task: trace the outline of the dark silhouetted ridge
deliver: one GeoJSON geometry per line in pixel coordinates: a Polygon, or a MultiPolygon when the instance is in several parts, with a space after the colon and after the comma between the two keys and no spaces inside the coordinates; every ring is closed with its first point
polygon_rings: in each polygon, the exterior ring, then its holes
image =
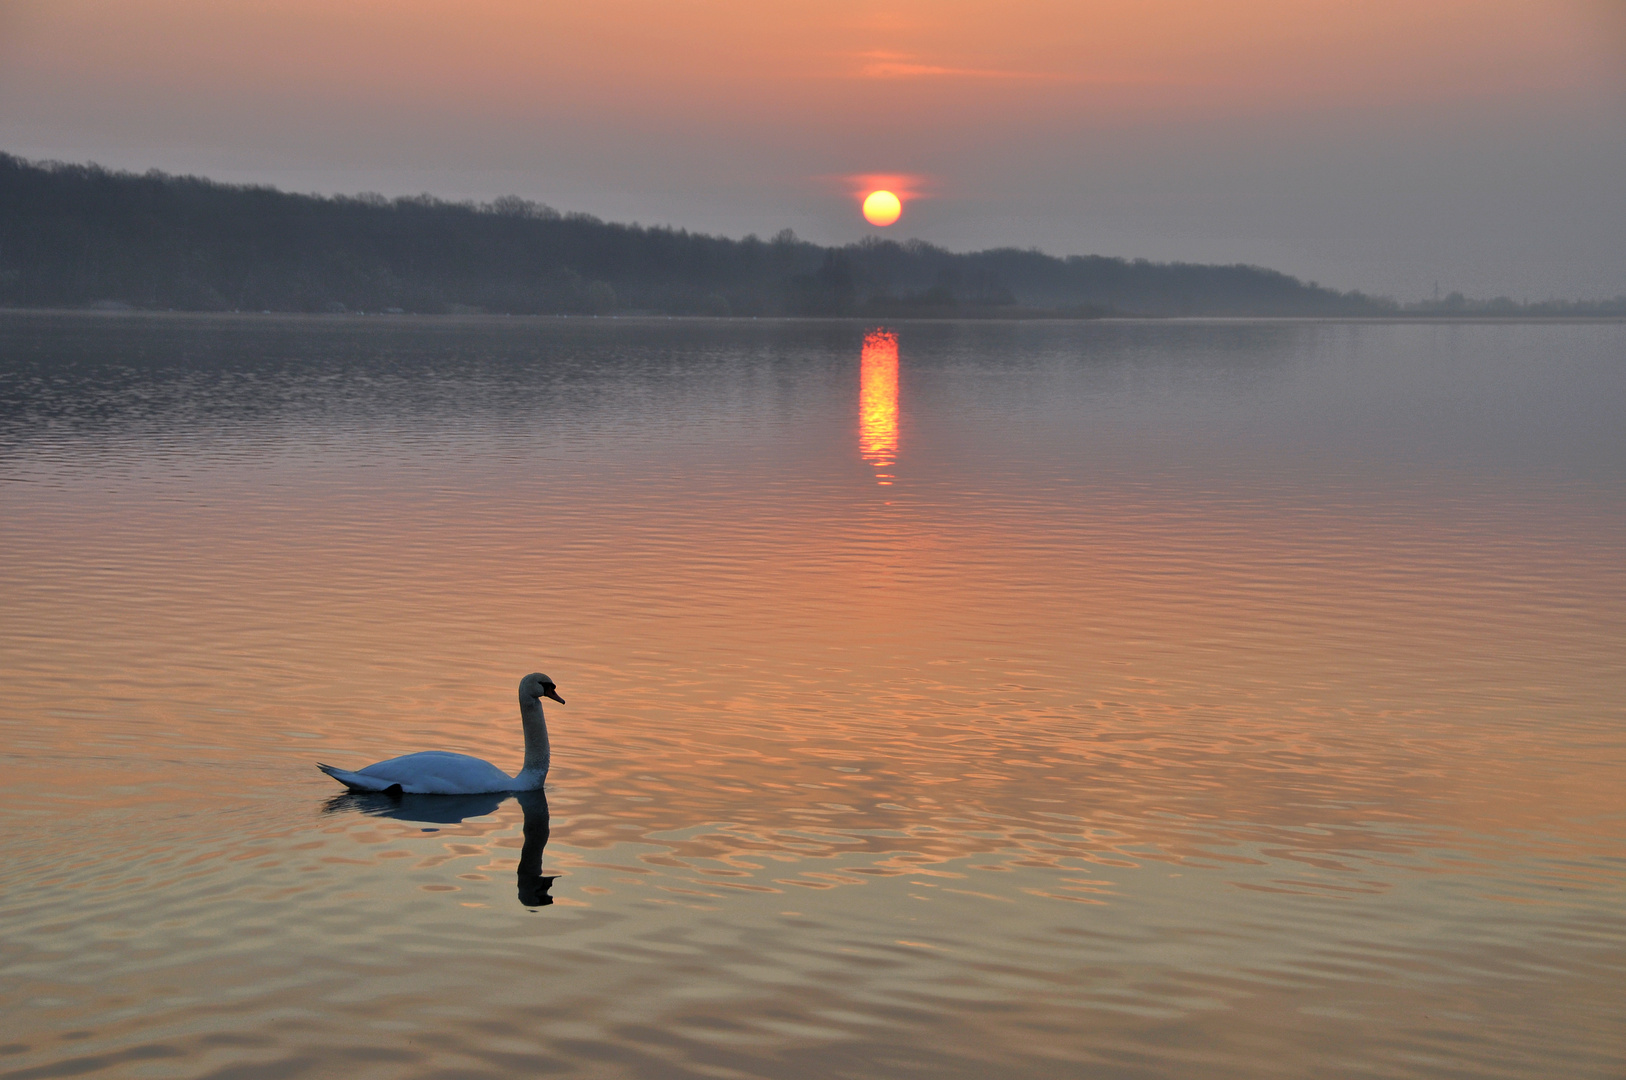
{"type": "Polygon", "coordinates": [[[475,312],[579,314],[621,312],[709,315],[869,315],[881,317],[1068,315],[1379,315],[1399,311],[1394,301],[1338,292],[1260,267],[1169,264],[1095,256],[1052,257],[1035,250],[1000,249],[958,255],[925,243],[872,240],[839,248],[821,248],[785,230],[771,240],[719,238],[672,228],[614,224],[507,196],[487,204],[454,203],[427,196],[389,200],[377,195],[319,197],[152,172],[140,176],[87,165],[30,162],[0,154],[0,306],[204,310],[475,312]]]}

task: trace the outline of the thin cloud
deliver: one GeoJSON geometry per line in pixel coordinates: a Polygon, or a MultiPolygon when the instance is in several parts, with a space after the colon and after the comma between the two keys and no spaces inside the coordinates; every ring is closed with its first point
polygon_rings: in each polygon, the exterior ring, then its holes
{"type": "Polygon", "coordinates": [[[880,51],[846,54],[858,62],[857,67],[848,70],[845,77],[870,80],[949,79],[971,79],[1037,83],[1042,82],[1106,87],[1163,86],[1189,86],[1210,85],[1209,81],[1194,79],[1184,74],[1169,72],[1152,72],[1132,74],[1121,72],[1063,73],[1048,71],[1027,71],[1010,69],[962,67],[925,62],[914,54],[880,51]]]}
{"type": "Polygon", "coordinates": [[[1060,77],[1048,73],[995,69],[955,67],[922,62],[911,54],[874,51],[856,54],[856,59],[861,61],[854,77],[867,79],[892,80],[923,78],[962,78],[1016,80],[1053,80],[1060,77]]]}

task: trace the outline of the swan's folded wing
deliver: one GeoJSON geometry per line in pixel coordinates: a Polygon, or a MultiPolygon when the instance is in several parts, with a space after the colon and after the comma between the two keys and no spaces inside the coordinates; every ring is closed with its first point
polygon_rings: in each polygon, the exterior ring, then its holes
{"type": "Polygon", "coordinates": [[[352,790],[382,792],[393,786],[393,782],[382,778],[367,776],[361,773],[346,771],[319,762],[316,767],[327,775],[333,778],[352,790]]]}
{"type": "Polygon", "coordinates": [[[362,790],[387,791],[395,787],[408,794],[469,794],[514,790],[515,780],[490,763],[468,755],[436,751],[426,751],[402,756],[373,764],[351,774],[335,770],[328,774],[362,790]]]}

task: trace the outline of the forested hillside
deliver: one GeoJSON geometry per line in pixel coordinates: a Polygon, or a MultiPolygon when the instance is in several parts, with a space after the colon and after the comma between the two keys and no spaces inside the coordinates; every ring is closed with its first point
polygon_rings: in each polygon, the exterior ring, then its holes
{"type": "Polygon", "coordinates": [[[0,306],[215,310],[572,313],[646,312],[725,315],[982,315],[1057,314],[1234,315],[1361,315],[1395,311],[1393,302],[1320,287],[1259,267],[1163,264],[1093,256],[1058,257],[1010,248],[959,254],[917,242],[870,241],[838,248],[821,247],[784,232],[769,240],[720,238],[673,228],[615,224],[509,197],[481,205],[419,198],[317,197],[153,173],[138,175],[79,165],[39,164],[0,154],[0,306]]]}

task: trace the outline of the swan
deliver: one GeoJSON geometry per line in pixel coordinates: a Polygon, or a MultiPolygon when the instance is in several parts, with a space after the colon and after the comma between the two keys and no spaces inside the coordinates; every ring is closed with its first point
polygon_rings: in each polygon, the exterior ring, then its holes
{"type": "Polygon", "coordinates": [[[406,794],[466,795],[499,792],[533,791],[542,789],[550,764],[549,740],[540,698],[546,697],[564,704],[552,679],[536,672],[524,677],[519,686],[519,704],[525,744],[524,760],[518,774],[511,777],[489,762],[468,755],[437,751],[418,752],[382,761],[353,772],[318,763],[316,767],[351,790],[406,794]]]}

